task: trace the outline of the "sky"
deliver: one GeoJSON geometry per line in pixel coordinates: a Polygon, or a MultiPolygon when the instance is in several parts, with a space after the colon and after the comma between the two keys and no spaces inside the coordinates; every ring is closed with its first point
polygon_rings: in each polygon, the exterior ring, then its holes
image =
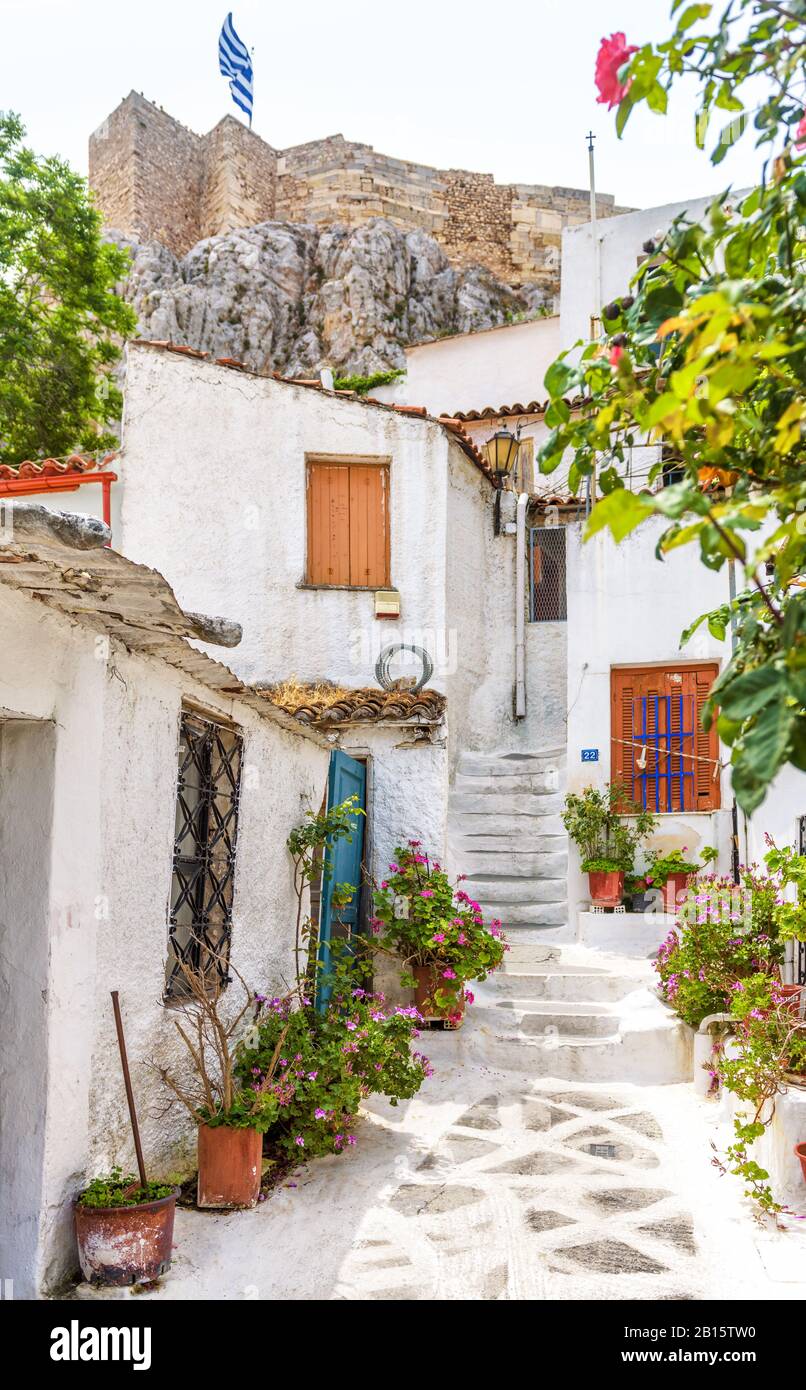
{"type": "MultiPolygon", "coordinates": [[[[669,0],[404,0],[385,5],[376,0],[316,0],[281,4],[274,0],[234,0],[234,24],[253,54],[255,77],[254,129],[277,149],[338,133],[390,155],[440,167],[493,173],[498,181],[588,187],[587,131],[596,134],[596,187],[626,206],[647,207],[753,183],[760,162],[747,136],[716,171],[693,142],[693,88],[678,92],[665,119],[643,110],[633,114],[621,142],[615,136],[614,115],[595,101],[594,65],[601,34],[621,30],[636,44],[669,35],[669,0]]],[[[0,109],[19,111],[27,127],[29,143],[41,153],[58,153],[86,174],[88,136],[133,88],[196,131],[205,132],[227,113],[239,116],[217,64],[217,39],[228,0],[138,0],[126,5],[105,0],[0,0],[3,34],[0,56],[0,109]]]]}

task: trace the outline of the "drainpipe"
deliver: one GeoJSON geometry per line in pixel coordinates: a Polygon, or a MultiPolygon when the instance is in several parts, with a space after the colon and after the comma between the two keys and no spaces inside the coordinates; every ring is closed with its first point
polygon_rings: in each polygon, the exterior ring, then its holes
{"type": "Polygon", "coordinates": [[[516,721],[526,717],[526,694],[525,627],[525,576],[526,554],[526,516],[528,500],[528,494],[522,492],[518,497],[516,508],[516,562],[515,585],[515,699],[514,716],[516,721]]]}

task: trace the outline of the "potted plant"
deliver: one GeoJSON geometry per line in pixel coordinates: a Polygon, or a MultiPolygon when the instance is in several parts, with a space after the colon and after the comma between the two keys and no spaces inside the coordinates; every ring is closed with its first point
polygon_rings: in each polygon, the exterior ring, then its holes
{"type": "Polygon", "coordinates": [[[675,913],[695,874],[700,873],[717,858],[717,849],[708,846],[703,850],[700,862],[685,859],[687,847],[683,846],[682,850],[675,849],[664,854],[651,849],[646,853],[647,865],[646,876],[654,888],[662,890],[664,910],[669,913],[675,913]]]}
{"type": "Polygon", "coordinates": [[[96,1177],[83,1189],[73,1205],[80,1266],[84,1277],[90,1284],[121,1286],[152,1282],[166,1273],[171,1263],[175,1208],[179,1188],[170,1182],[148,1181],[145,1188],[133,1174],[124,1176],[119,1168],[114,1168],[109,1175],[96,1177]]]}
{"type": "Polygon", "coordinates": [[[285,1159],[299,1160],[327,1154],[342,1154],[357,1143],[354,1122],[363,1099],[372,1094],[385,1094],[393,1105],[414,1095],[432,1071],[427,1057],[411,1048],[420,1021],[416,1009],[387,1006],[384,996],[362,987],[366,972],[363,964],[337,955],[331,970],[331,995],[327,1007],[319,1011],[307,996],[256,1000],[254,1021],[236,1051],[236,1075],[244,1090],[266,1090],[266,1080],[277,1101],[277,1112],[266,1137],[285,1159]]]}
{"type": "Polygon", "coordinates": [[[281,1039],[273,1065],[266,1069],[259,1086],[245,1086],[236,1074],[236,1051],[244,1020],[256,999],[230,961],[226,962],[227,971],[237,978],[247,998],[227,1021],[222,1008],[223,975],[218,968],[219,957],[205,945],[202,958],[207,969],[180,963],[186,1001],[174,1023],[191,1060],[196,1085],[192,1090],[165,1067],[157,1068],[164,1083],[189,1112],[198,1128],[198,1175],[197,1206],[204,1208],[252,1208],[258,1200],[262,1169],[262,1138],[278,1114],[278,1098],[271,1084],[279,1062],[281,1039]]]}
{"type": "Polygon", "coordinates": [[[794,1145],[794,1151],[796,1155],[800,1160],[802,1173],[804,1181],[806,1182],[806,1142],[802,1142],[794,1145]]]}
{"type": "Polygon", "coordinates": [[[569,793],[566,797],[562,819],[567,832],[580,851],[582,871],[588,874],[592,905],[606,907],[621,905],[626,874],[631,872],[637,846],[649,835],[656,825],[656,818],[649,812],[629,802],[622,785],[608,782],[603,788],[587,787],[580,793],[569,793]]]}
{"type": "Polygon", "coordinates": [[[464,988],[470,980],[482,980],[500,965],[508,948],[498,919],[485,924],[481,908],[465,891],[452,884],[440,864],[423,851],[420,841],[410,840],[406,847],[398,847],[389,866],[389,876],[375,890],[372,929],[379,938],[379,947],[402,958],[405,967],[401,982],[415,990],[415,1005],[427,1021],[441,1021],[455,1028],[462,1023],[466,1004],[473,1003],[473,995],[464,988]]]}
{"type": "MultiPolygon", "coordinates": [[[[734,1118],[734,1143],[726,1150],[731,1172],[746,1181],[745,1193],[757,1201],[762,1210],[773,1215],[788,1210],[776,1198],[769,1182],[769,1174],[751,1157],[750,1150],[774,1118],[776,1097],[794,1085],[806,1085],[806,1021],[794,1018],[784,1003],[779,984],[766,973],[758,973],[738,982],[732,991],[730,1010],[735,1020],[737,1047],[732,1056],[723,1056],[717,1064],[722,1084],[748,1106],[748,1111],[738,1111],[734,1118]]],[[[797,1144],[795,1150],[803,1166],[804,1144],[797,1144]]]]}

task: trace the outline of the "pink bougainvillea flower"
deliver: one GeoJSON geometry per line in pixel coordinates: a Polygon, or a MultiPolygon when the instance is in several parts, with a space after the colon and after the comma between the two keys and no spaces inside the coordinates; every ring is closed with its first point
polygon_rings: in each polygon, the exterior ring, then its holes
{"type": "Polygon", "coordinates": [[[475,995],[470,991],[465,991],[465,1000],[468,1005],[472,1005],[475,1001],[475,995]]]}
{"type": "Polygon", "coordinates": [[[624,355],[624,350],[622,346],[618,345],[614,345],[611,349],[608,358],[609,364],[612,366],[617,366],[624,355]]]}
{"type": "Polygon", "coordinates": [[[627,46],[624,32],[617,32],[608,37],[602,38],[597,56],[595,70],[595,84],[598,90],[597,102],[604,103],[611,109],[622,101],[629,88],[629,82],[623,83],[619,81],[619,71],[637,49],[636,45],[627,46]]]}

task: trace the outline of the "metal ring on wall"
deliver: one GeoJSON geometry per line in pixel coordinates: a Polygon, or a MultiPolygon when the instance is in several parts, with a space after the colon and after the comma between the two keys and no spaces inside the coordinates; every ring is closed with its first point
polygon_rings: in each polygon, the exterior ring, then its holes
{"type": "Polygon", "coordinates": [[[388,646],[381,651],[375,666],[375,676],[378,683],[384,690],[390,690],[394,688],[394,682],[390,676],[389,669],[391,660],[398,652],[407,651],[412,653],[419,658],[422,666],[422,671],[421,675],[412,687],[408,687],[415,693],[422,689],[430,679],[433,673],[433,662],[428,652],[423,648],[415,645],[404,643],[396,643],[388,646]]]}

